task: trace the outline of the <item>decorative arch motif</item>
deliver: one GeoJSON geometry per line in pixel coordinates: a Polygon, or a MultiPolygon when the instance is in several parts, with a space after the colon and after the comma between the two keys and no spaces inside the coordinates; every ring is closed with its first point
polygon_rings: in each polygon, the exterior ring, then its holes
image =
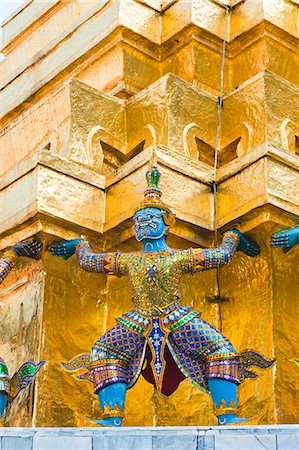
{"type": "Polygon", "coordinates": [[[61,149],[60,146],[61,148],[58,131],[54,129],[51,129],[38,144],[37,146],[39,151],[40,150],[45,149],[50,151],[52,153],[60,153],[61,149]]]}
{"type": "Polygon", "coordinates": [[[86,150],[87,164],[98,170],[102,170],[105,157],[104,150],[109,148],[115,153],[123,154],[120,149],[125,150],[125,144],[120,141],[116,138],[104,128],[100,126],[94,126],[90,131],[87,136],[86,143],[86,150]]]}
{"type": "Polygon", "coordinates": [[[134,137],[135,138],[131,139],[129,143],[128,142],[127,150],[133,149],[138,146],[141,142],[144,142],[143,148],[146,148],[157,145],[157,139],[156,132],[154,126],[150,124],[146,124],[134,137]]]}
{"type": "Polygon", "coordinates": [[[299,125],[292,121],[288,118],[285,118],[280,126],[280,130],[281,144],[283,148],[293,153],[299,154],[299,125]]]}
{"type": "Polygon", "coordinates": [[[193,158],[197,160],[203,160],[206,162],[213,156],[215,149],[207,143],[207,134],[205,130],[197,124],[193,122],[188,124],[184,129],[183,134],[183,140],[184,154],[193,158]],[[201,146],[198,145],[199,141],[204,144],[201,146]]]}

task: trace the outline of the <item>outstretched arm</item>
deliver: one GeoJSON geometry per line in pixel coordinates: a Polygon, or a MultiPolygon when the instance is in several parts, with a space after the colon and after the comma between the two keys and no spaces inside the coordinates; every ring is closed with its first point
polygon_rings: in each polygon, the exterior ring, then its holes
{"type": "Polygon", "coordinates": [[[77,244],[76,249],[76,253],[78,262],[81,268],[87,271],[94,272],[110,274],[116,274],[117,253],[93,253],[91,248],[88,242],[84,241],[77,244]]]}
{"type": "Polygon", "coordinates": [[[206,249],[192,249],[191,256],[191,262],[192,272],[193,272],[217,268],[230,263],[233,257],[238,250],[252,257],[259,255],[259,249],[256,244],[253,243],[246,238],[237,230],[232,230],[225,233],[223,239],[222,243],[218,248],[206,249]]]}
{"type": "Polygon", "coordinates": [[[273,235],[271,241],[271,246],[274,247],[278,247],[283,248],[285,254],[295,246],[299,244],[299,226],[296,226],[286,231],[281,232],[273,235]]]}
{"type": "Polygon", "coordinates": [[[93,253],[91,248],[88,242],[83,239],[75,239],[73,240],[51,244],[49,249],[50,253],[56,256],[60,256],[66,259],[70,258],[74,254],[76,253],[77,259],[80,267],[87,271],[92,272],[115,274],[118,274],[116,266],[118,253],[93,253]]]}
{"type": "Polygon", "coordinates": [[[8,275],[16,263],[19,257],[23,256],[38,260],[40,258],[42,250],[42,243],[32,238],[31,240],[16,244],[9,250],[5,252],[3,256],[0,260],[0,285],[8,275]]]}

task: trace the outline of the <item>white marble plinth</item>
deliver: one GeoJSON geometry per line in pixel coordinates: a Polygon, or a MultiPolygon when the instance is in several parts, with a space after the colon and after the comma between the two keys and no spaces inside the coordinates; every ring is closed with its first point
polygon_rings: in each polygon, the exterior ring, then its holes
{"type": "Polygon", "coordinates": [[[299,450],[299,425],[276,425],[268,426],[218,427],[134,427],[112,428],[0,428],[0,450],[163,450],[299,450]]]}

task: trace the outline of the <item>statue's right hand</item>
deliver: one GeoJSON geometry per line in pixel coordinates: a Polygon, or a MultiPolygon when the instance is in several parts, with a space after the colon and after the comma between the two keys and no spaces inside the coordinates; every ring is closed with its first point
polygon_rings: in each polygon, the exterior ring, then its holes
{"type": "Polygon", "coordinates": [[[48,250],[52,255],[57,256],[63,257],[66,260],[70,258],[75,252],[77,243],[85,241],[81,238],[77,238],[79,239],[74,239],[72,240],[54,243],[50,244],[48,248],[48,250]]]}

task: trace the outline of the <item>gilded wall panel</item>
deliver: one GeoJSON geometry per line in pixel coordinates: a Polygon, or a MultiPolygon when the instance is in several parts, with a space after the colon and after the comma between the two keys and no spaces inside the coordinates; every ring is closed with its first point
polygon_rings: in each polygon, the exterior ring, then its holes
{"type": "MultiPolygon", "coordinates": [[[[269,226],[265,224],[258,228],[254,234],[249,234],[250,238],[257,242],[260,247],[260,255],[256,258],[251,258],[238,252],[231,265],[220,270],[219,280],[223,295],[228,297],[230,301],[223,303],[221,308],[224,334],[230,339],[238,351],[246,349],[255,349],[262,354],[270,358],[274,356],[273,324],[272,285],[272,268],[269,245],[269,226]]],[[[258,423],[273,423],[275,419],[275,403],[274,399],[275,391],[274,379],[275,367],[267,371],[258,370],[259,378],[255,380],[247,380],[241,386],[238,393],[241,407],[240,413],[241,417],[251,417],[258,413],[262,413],[258,423]]]]}
{"type": "MultiPolygon", "coordinates": [[[[298,301],[299,295],[299,253],[298,246],[285,255],[281,250],[273,249],[271,261],[273,269],[273,334],[275,346],[275,355],[277,359],[276,366],[275,389],[275,401],[278,406],[277,411],[277,423],[298,423],[299,411],[299,396],[298,367],[293,360],[298,358],[299,339],[298,332],[298,327],[299,305],[298,301]]],[[[273,231],[281,231],[276,227],[273,231]]]]}
{"type": "Polygon", "coordinates": [[[37,195],[38,174],[38,170],[36,167],[35,169],[0,191],[0,209],[2,213],[1,216],[0,231],[2,232],[7,230],[18,224],[19,224],[32,217],[38,212],[37,195]]]}
{"type": "Polygon", "coordinates": [[[0,153],[0,174],[4,173],[12,167],[17,165],[23,158],[36,152],[49,144],[54,152],[63,153],[69,138],[69,130],[67,125],[69,121],[70,111],[70,107],[68,99],[69,95],[69,90],[67,86],[61,86],[61,87],[39,101],[31,105],[27,111],[20,115],[1,131],[0,136],[0,146],[2,150],[0,153]]]}
{"type": "Polygon", "coordinates": [[[76,79],[96,89],[100,90],[109,91],[123,81],[125,68],[124,65],[124,56],[121,44],[115,44],[114,46],[106,51],[101,50],[97,56],[97,54],[93,55],[92,61],[87,65],[86,64],[83,68],[79,66],[76,75],[75,74],[76,79]]]}
{"type": "MultiPolygon", "coordinates": [[[[97,90],[77,81],[73,81],[70,86],[71,106],[71,121],[69,151],[67,156],[71,159],[87,165],[96,165],[97,156],[101,149],[94,144],[96,135],[100,134],[100,140],[110,145],[120,151],[125,151],[126,134],[124,105],[122,101],[110,95],[97,90]]],[[[101,169],[101,164],[97,168],[101,169]]]]}
{"type": "Polygon", "coordinates": [[[88,273],[82,270],[78,265],[74,256],[68,261],[55,258],[45,253],[44,261],[45,283],[43,303],[42,344],[41,357],[48,361],[47,365],[38,378],[38,393],[36,401],[35,426],[76,426],[85,418],[98,417],[99,408],[97,404],[98,400],[94,395],[91,383],[87,382],[80,382],[65,372],[60,365],[60,361],[67,361],[79,353],[89,353],[94,342],[104,331],[107,318],[107,295],[106,276],[88,273]]]}
{"type": "Polygon", "coordinates": [[[273,196],[280,202],[285,202],[287,208],[291,211],[298,214],[299,212],[299,172],[298,168],[292,168],[287,166],[280,162],[270,159],[268,162],[268,192],[273,196]]]}
{"type": "MultiPolygon", "coordinates": [[[[9,276],[1,286],[0,299],[0,315],[1,319],[0,338],[1,356],[5,361],[9,369],[10,377],[25,362],[29,360],[38,360],[40,356],[40,334],[42,323],[43,306],[42,302],[44,283],[43,279],[42,262],[32,262],[23,260],[19,262],[17,267],[9,276]]],[[[26,389],[10,407],[7,412],[5,420],[6,426],[33,426],[34,404],[34,390],[36,395],[38,394],[33,385],[30,389],[26,389]]]]}
{"type": "MultiPolygon", "coordinates": [[[[299,135],[299,112],[297,107],[299,100],[299,89],[298,85],[293,84],[271,73],[265,73],[265,90],[267,109],[266,108],[267,118],[267,132],[269,141],[279,147],[285,147],[286,145],[283,136],[286,131],[285,125],[287,121],[291,122],[294,126],[293,136],[287,137],[295,142],[295,134],[299,135]]],[[[291,148],[284,148],[287,150],[291,150],[291,148]]],[[[288,142],[288,147],[291,146],[288,142]]]]}
{"type": "Polygon", "coordinates": [[[125,26],[135,32],[158,44],[162,43],[161,42],[161,38],[162,18],[160,12],[139,3],[134,0],[122,0],[119,4],[119,21],[121,25],[125,26]]]}
{"type": "Polygon", "coordinates": [[[129,142],[133,140],[137,130],[143,129],[146,125],[150,125],[154,129],[154,133],[156,137],[156,144],[168,145],[168,115],[166,94],[168,77],[166,76],[151,85],[149,89],[145,89],[140,93],[133,97],[126,105],[126,111],[127,123],[131,125],[127,129],[127,138],[129,142]]]}
{"type": "MultiPolygon", "coordinates": [[[[183,154],[184,152],[184,139],[190,127],[194,125],[199,128],[197,137],[204,141],[207,145],[215,146],[215,131],[217,124],[217,106],[216,99],[203,90],[192,87],[190,84],[172,75],[169,78],[167,89],[167,99],[169,119],[168,120],[169,125],[168,132],[168,146],[183,154]]],[[[187,152],[187,156],[194,156],[189,154],[187,152]]]]}
{"type": "MultiPolygon", "coordinates": [[[[197,83],[201,86],[207,87],[213,95],[219,95],[220,83],[221,59],[221,55],[216,49],[210,48],[205,48],[205,46],[195,41],[194,48],[194,77],[197,83]]],[[[228,84],[228,75],[225,78],[225,83],[228,84]]],[[[226,74],[228,69],[226,65],[226,74]]]]}
{"type": "Polygon", "coordinates": [[[225,26],[225,9],[216,3],[210,0],[194,0],[191,2],[192,12],[192,22],[200,28],[210,32],[220,38],[223,38],[224,34],[225,26]]]}
{"type": "Polygon", "coordinates": [[[218,227],[221,227],[227,223],[234,220],[238,220],[239,217],[254,209],[263,205],[267,202],[267,189],[266,185],[267,181],[266,168],[266,163],[265,159],[262,159],[236,174],[220,184],[217,203],[218,207],[218,227]]]}
{"type": "Polygon", "coordinates": [[[221,140],[221,148],[225,147],[231,143],[229,137],[234,129],[238,128],[241,124],[245,124],[249,131],[249,135],[247,152],[254,150],[255,148],[266,140],[266,124],[267,118],[266,111],[265,88],[263,76],[259,75],[250,82],[243,85],[232,93],[224,97],[224,107],[222,113],[221,140]]]}
{"type": "Polygon", "coordinates": [[[103,227],[105,212],[105,200],[103,191],[87,183],[83,183],[73,178],[44,167],[39,167],[38,197],[39,210],[48,214],[96,231],[101,232],[103,227]]]}
{"type": "Polygon", "coordinates": [[[150,48],[145,51],[143,45],[137,46],[137,48],[124,43],[122,47],[123,49],[123,60],[124,82],[128,84],[128,90],[132,89],[131,94],[142,89],[146,88],[162,76],[162,63],[156,60],[155,54],[150,48]]]}
{"type": "Polygon", "coordinates": [[[287,80],[295,85],[298,85],[298,76],[299,56],[297,50],[297,40],[290,40],[287,45],[283,45],[276,39],[267,39],[267,43],[268,63],[269,61],[268,70],[285,80],[287,80]]]}

